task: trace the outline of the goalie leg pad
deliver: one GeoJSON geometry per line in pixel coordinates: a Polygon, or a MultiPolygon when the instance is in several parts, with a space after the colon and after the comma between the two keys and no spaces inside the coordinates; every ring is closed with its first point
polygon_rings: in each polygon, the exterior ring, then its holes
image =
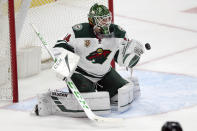
{"type": "Polygon", "coordinates": [[[133,100],[133,91],[134,85],[131,83],[129,83],[127,84],[122,87],[118,89],[118,94],[114,96],[111,98],[112,110],[118,110],[118,112],[123,112],[129,109],[131,104],[133,100]],[[117,106],[117,109],[114,107],[117,106]],[[117,104],[114,103],[118,102],[117,103],[117,104]]]}
{"type": "MultiPolygon", "coordinates": [[[[43,107],[41,108],[39,108],[39,115],[43,116],[44,115],[48,115],[53,114],[58,115],[62,115],[74,117],[86,117],[86,115],[73,94],[66,92],[55,91],[51,91],[49,97],[47,98],[50,98],[51,104],[50,105],[45,102],[42,102],[42,104],[37,104],[43,107]]],[[[107,92],[91,92],[89,93],[81,93],[82,96],[86,101],[93,112],[98,115],[106,115],[111,113],[109,97],[109,93],[107,92]]],[[[38,100],[41,101],[43,100],[38,100]]],[[[40,96],[39,98],[41,98],[40,96]]]]}
{"type": "Polygon", "coordinates": [[[124,86],[118,89],[118,110],[119,112],[123,112],[129,109],[131,104],[133,100],[133,86],[135,86],[131,83],[129,83],[124,86]]]}
{"type": "Polygon", "coordinates": [[[52,113],[52,103],[50,94],[51,94],[49,90],[48,92],[41,94],[39,94],[37,95],[38,103],[36,106],[37,106],[37,110],[35,107],[35,112],[37,115],[44,116],[51,115],[52,113]]]}
{"type": "MultiPolygon", "coordinates": [[[[67,96],[65,95],[64,97],[55,95],[53,95],[54,105],[56,109],[54,112],[54,114],[58,114],[62,115],[63,114],[67,116],[76,117],[86,117],[86,115],[85,113],[77,101],[74,95],[69,93],[68,92],[67,96]],[[59,103],[55,103],[55,101],[59,101],[59,103]]],[[[109,93],[107,92],[91,92],[89,93],[81,93],[82,96],[85,100],[93,112],[98,115],[105,115],[111,113],[109,97],[109,93]]]]}

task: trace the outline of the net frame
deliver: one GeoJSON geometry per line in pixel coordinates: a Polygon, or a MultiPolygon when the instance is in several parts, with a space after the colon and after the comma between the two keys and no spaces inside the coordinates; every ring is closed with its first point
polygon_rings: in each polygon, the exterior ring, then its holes
{"type": "Polygon", "coordinates": [[[17,62],[16,45],[16,40],[15,23],[15,17],[14,4],[14,0],[8,0],[8,10],[9,14],[8,12],[9,24],[9,29],[10,50],[11,72],[12,72],[11,75],[11,83],[12,87],[13,103],[19,102],[18,101],[18,86],[17,69],[17,62]]]}

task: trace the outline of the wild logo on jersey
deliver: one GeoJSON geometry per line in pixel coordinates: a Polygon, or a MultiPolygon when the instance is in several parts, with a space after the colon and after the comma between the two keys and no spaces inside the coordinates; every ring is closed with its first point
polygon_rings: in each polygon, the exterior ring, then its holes
{"type": "Polygon", "coordinates": [[[106,60],[108,56],[111,52],[110,50],[103,50],[102,48],[98,48],[97,50],[89,54],[86,58],[88,60],[93,62],[91,63],[95,63],[96,65],[96,63],[103,64],[105,60],[106,60]]]}

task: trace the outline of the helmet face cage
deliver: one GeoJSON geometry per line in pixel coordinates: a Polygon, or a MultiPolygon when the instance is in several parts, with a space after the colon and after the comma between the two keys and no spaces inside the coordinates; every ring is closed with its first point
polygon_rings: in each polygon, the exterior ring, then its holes
{"type": "Polygon", "coordinates": [[[95,27],[96,25],[96,27],[100,27],[102,35],[103,34],[107,34],[111,33],[109,31],[109,27],[111,23],[112,19],[112,17],[110,12],[104,5],[100,5],[96,4],[92,6],[88,15],[88,17],[89,23],[95,27]]]}
{"type": "Polygon", "coordinates": [[[107,15],[101,16],[96,16],[94,17],[95,25],[99,26],[100,27],[109,27],[111,23],[112,18],[111,15],[111,14],[107,15]]]}

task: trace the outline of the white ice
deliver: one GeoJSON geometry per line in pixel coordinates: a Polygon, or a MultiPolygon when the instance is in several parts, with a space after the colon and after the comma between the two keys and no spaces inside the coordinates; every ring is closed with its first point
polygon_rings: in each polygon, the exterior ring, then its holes
{"type": "MultiPolygon", "coordinates": [[[[140,99],[133,103],[132,108],[128,111],[122,114],[112,114],[111,117],[123,117],[127,119],[120,123],[95,123],[86,118],[73,118],[60,116],[38,117],[31,115],[30,112],[34,103],[36,102],[35,97],[36,93],[45,92],[50,87],[51,89],[64,88],[65,86],[63,82],[57,80],[54,74],[51,70],[46,70],[35,76],[19,80],[20,103],[3,106],[0,109],[0,130],[5,131],[17,130],[18,131],[40,131],[83,130],[107,130],[112,131],[119,130],[142,131],[160,131],[163,124],[167,121],[178,121],[182,126],[184,131],[195,131],[197,128],[196,122],[197,122],[197,56],[197,9],[196,9],[195,13],[187,13],[183,11],[193,8],[197,8],[197,4],[195,0],[186,1],[182,0],[121,0],[114,0],[115,23],[121,25],[127,32],[130,37],[139,40],[144,43],[149,42],[153,48],[149,51],[146,51],[140,62],[135,68],[134,75],[138,77],[142,90],[142,95],[140,99]]],[[[130,75],[122,68],[118,68],[118,70],[122,76],[127,77],[130,75]]]]}

